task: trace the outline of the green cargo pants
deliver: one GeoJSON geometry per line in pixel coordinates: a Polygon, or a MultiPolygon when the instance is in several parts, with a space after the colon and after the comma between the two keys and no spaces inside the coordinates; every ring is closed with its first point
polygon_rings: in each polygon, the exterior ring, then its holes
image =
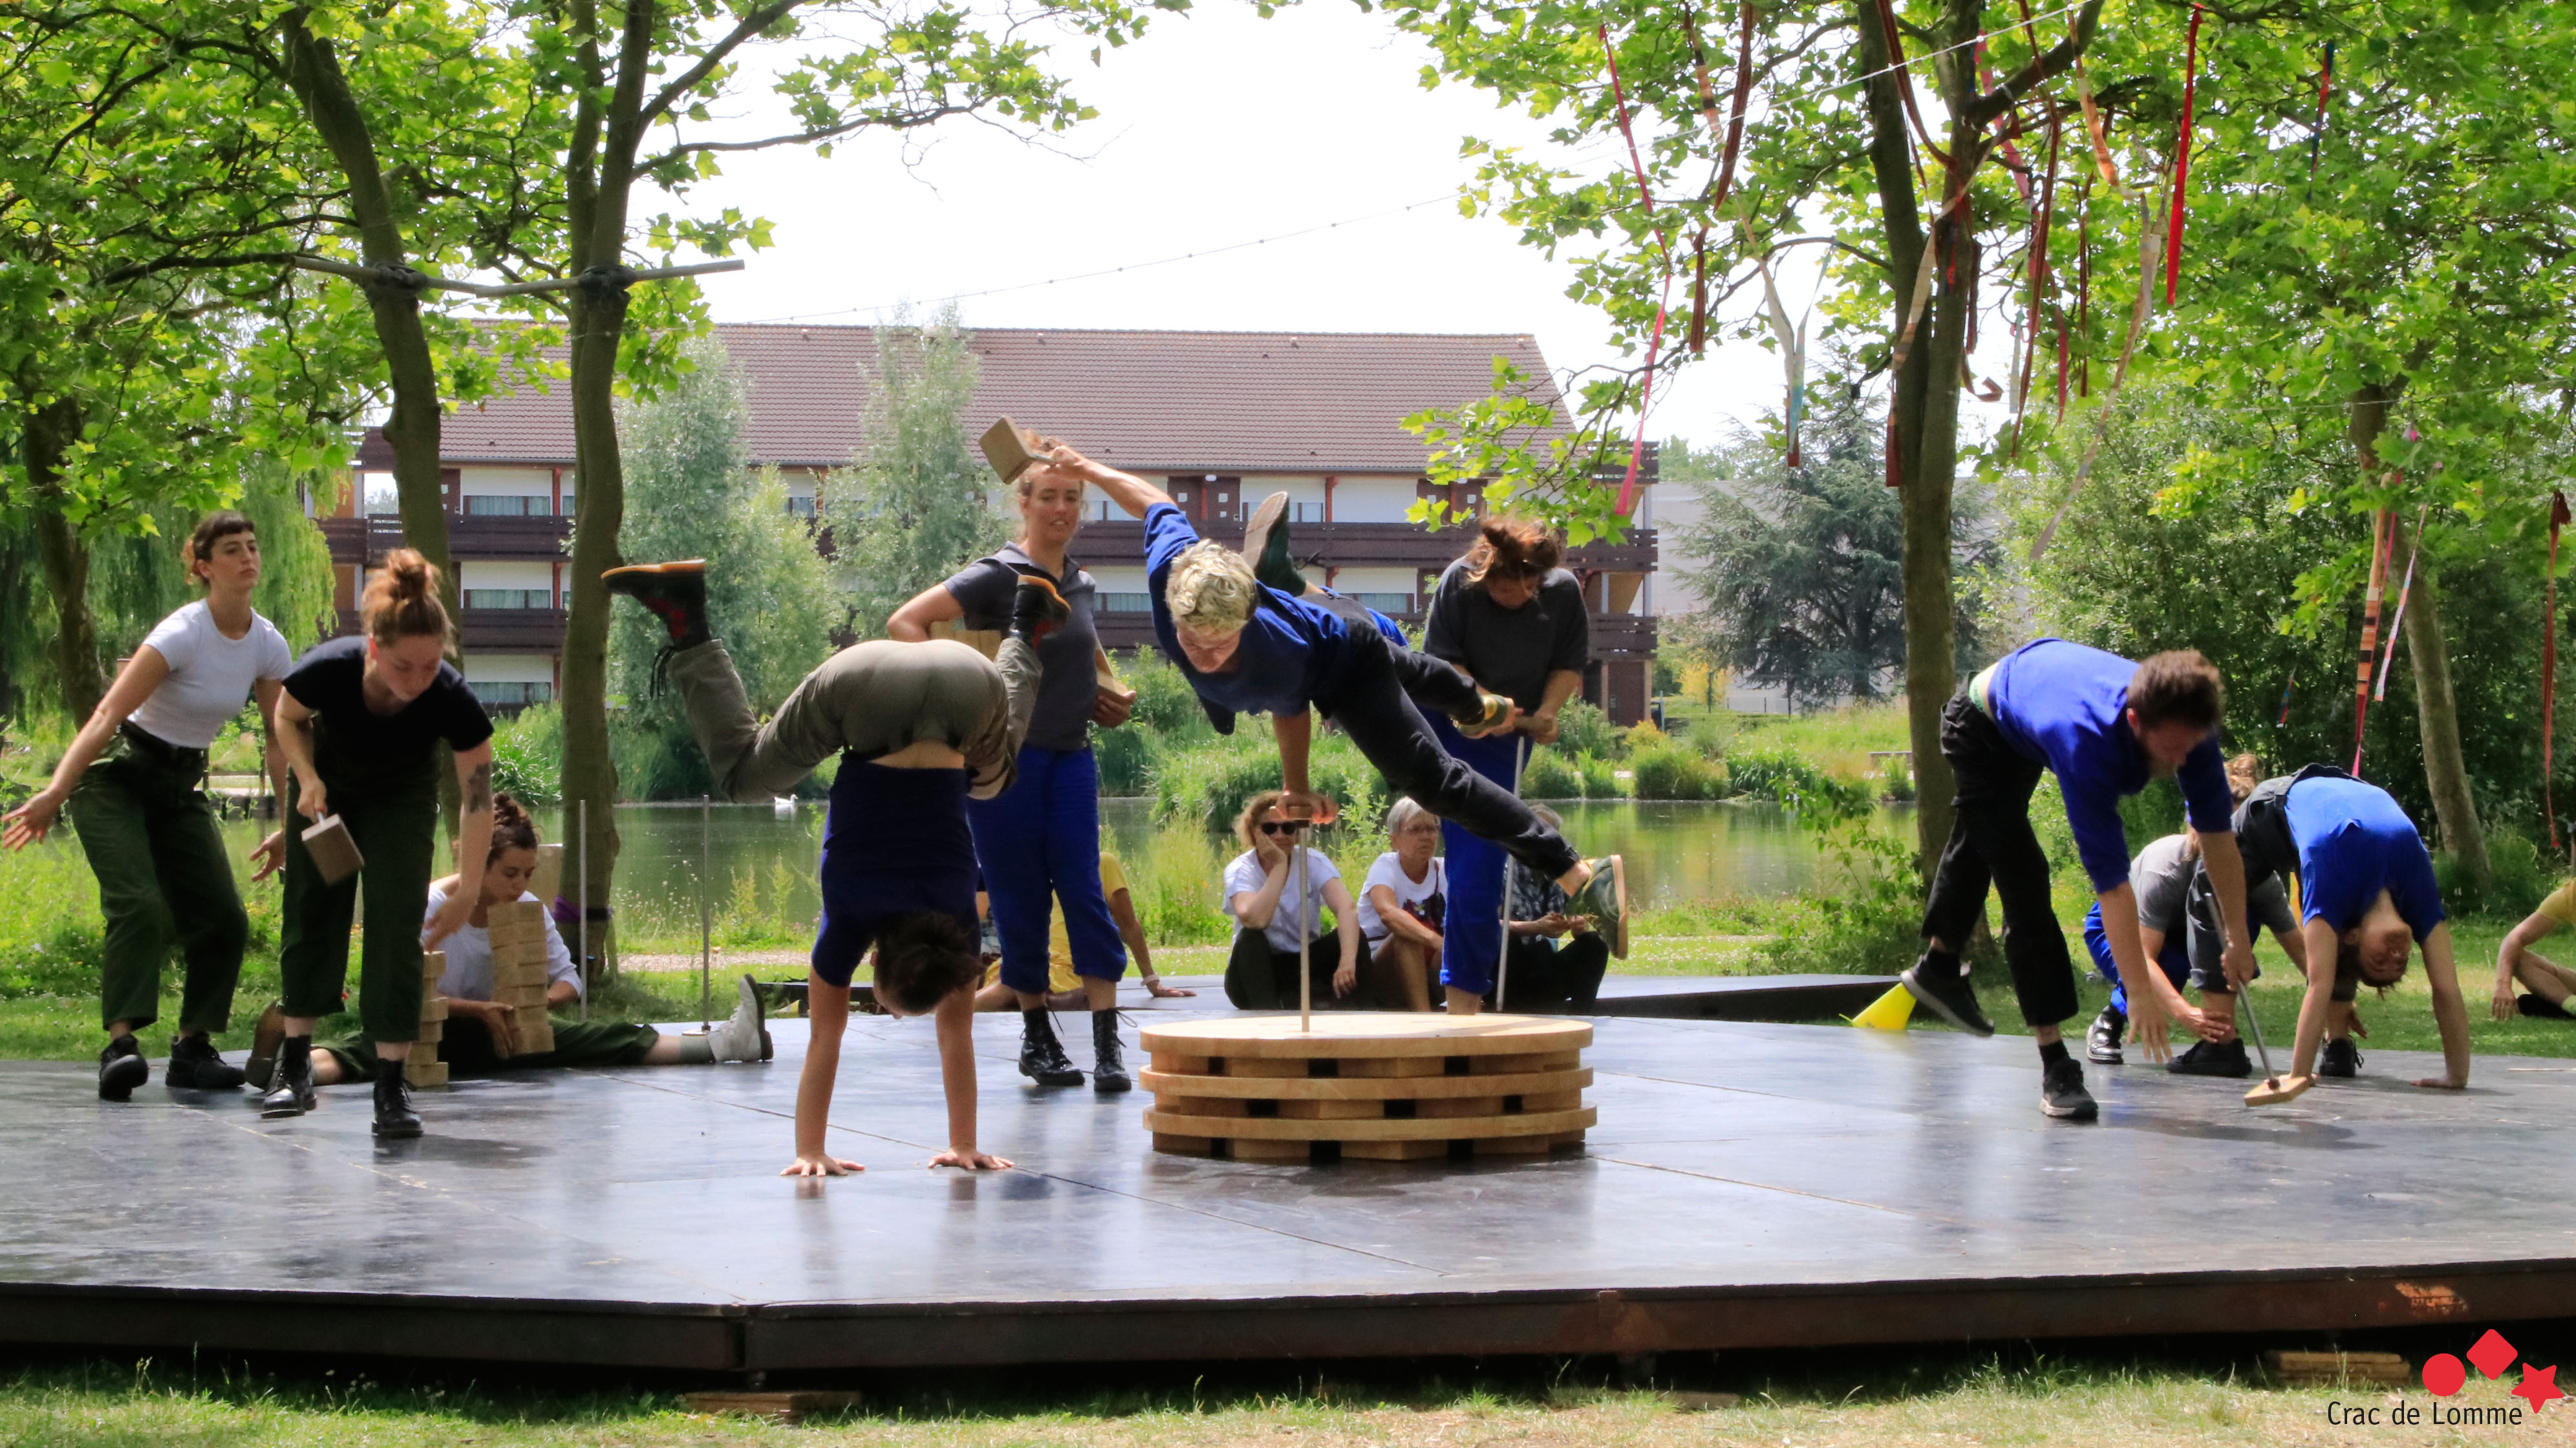
{"type": "Polygon", "coordinates": [[[186,961],[180,1018],[181,1033],[226,1030],[249,925],[211,808],[200,790],[205,758],[200,751],[174,751],[162,758],[120,736],[107,756],[91,765],[68,802],[68,812],[98,885],[105,926],[101,996],[103,1025],[123,1020],[138,1030],[158,1020],[162,972],[175,943],[186,961]]]}
{"type": "MultiPolygon", "coordinates": [[[[450,1015],[436,1049],[436,1058],[447,1063],[455,1077],[484,1076],[506,1071],[637,1065],[659,1038],[658,1032],[646,1025],[600,1021],[553,1020],[555,1048],[552,1052],[517,1054],[503,1059],[493,1051],[488,1033],[478,1021],[450,1015]]],[[[378,1064],[371,1039],[362,1034],[317,1040],[313,1049],[334,1055],[347,1081],[373,1080],[378,1064]]]]}
{"type": "MultiPolygon", "coordinates": [[[[434,777],[424,770],[416,781],[348,783],[325,777],[327,797],[365,860],[360,872],[336,885],[325,885],[300,836],[308,821],[289,806],[281,952],[283,1008],[287,1016],[325,1017],[342,1011],[351,925],[360,890],[364,890],[367,925],[361,953],[359,1013],[365,1035],[380,1042],[410,1042],[417,1037],[424,995],[421,931],[432,874],[437,806],[434,777]]],[[[290,795],[300,795],[300,784],[290,783],[290,795]]]]}

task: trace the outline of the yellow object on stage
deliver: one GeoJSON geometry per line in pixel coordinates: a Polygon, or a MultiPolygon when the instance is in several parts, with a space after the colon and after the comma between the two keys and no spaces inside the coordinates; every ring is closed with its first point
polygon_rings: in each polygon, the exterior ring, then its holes
{"type": "Polygon", "coordinates": [[[1905,1030],[1915,1007],[1914,997],[1900,984],[1893,987],[1870,1006],[1849,1020],[1856,1027],[1896,1031],[1905,1030]]]}

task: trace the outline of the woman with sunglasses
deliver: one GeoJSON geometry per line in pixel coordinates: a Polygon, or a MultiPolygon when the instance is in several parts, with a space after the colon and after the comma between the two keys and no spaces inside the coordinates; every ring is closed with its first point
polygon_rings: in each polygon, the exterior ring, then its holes
{"type": "Polygon", "coordinates": [[[1227,999],[1239,1009],[1293,1008],[1300,1001],[1300,969],[1307,973],[1312,1000],[1323,1002],[1349,997],[1357,986],[1359,945],[1355,902],[1329,857],[1302,842],[1308,822],[1288,815],[1284,790],[1254,794],[1237,819],[1237,834],[1247,848],[1226,867],[1222,892],[1237,929],[1224,980],[1227,999]],[[1331,908],[1337,925],[1328,931],[1321,924],[1321,911],[1331,908]]]}

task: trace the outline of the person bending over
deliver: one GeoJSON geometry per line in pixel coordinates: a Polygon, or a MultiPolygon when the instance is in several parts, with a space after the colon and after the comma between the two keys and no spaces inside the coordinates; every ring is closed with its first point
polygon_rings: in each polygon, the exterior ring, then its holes
{"type": "Polygon", "coordinates": [[[2491,1004],[2493,1018],[2500,1021],[2519,1015],[2551,1020],[2576,1020],[2567,1005],[2571,995],[2576,995],[2576,972],[2555,964],[2531,947],[2557,931],[2563,925],[2576,924],[2576,879],[2562,884],[2508,934],[2498,949],[2496,982],[2491,1004]],[[2518,981],[2526,989],[2518,995],[2515,988],[2518,981]]]}
{"type": "Polygon", "coordinates": [[[2417,1080],[2421,1088],[2465,1089],[2470,1074],[2469,1022],[2455,971],[2450,934],[2428,851],[2412,820],[2384,789],[2356,780],[2330,765],[2312,764],[2295,775],[2265,781],[2236,813],[2236,832],[2244,843],[2245,878],[2253,884],[2286,872],[2297,877],[2309,969],[2287,1086],[2301,1089],[2317,1078],[2357,1075],[2361,1059],[2349,1038],[2349,1006],[2363,983],[2386,990],[2400,981],[2420,941],[2446,1066],[2444,1077],[2417,1080]]]}
{"type": "Polygon", "coordinates": [[[1247,849],[1227,865],[1221,889],[1236,930],[1224,981],[1226,997],[1239,1009],[1292,1009],[1300,1003],[1300,968],[1306,972],[1312,1001],[1328,1003],[1350,997],[1358,983],[1359,933],[1353,928],[1356,905],[1328,856],[1300,842],[1310,822],[1289,816],[1285,791],[1265,791],[1250,797],[1237,821],[1237,833],[1247,849]],[[1321,911],[1331,907],[1337,926],[1328,930],[1321,925],[1321,911]],[[1301,926],[1307,953],[1300,959],[1301,926]]]}
{"type": "Polygon", "coordinates": [[[2252,968],[2242,871],[2231,827],[2229,790],[2216,741],[2224,694],[2218,674],[2196,651],[2168,652],[2139,664],[2072,642],[2043,638],[1974,675],[1942,711],[1941,746],[1956,776],[1955,821],[1934,878],[1924,918],[1925,952],[1900,978],[1913,998],[1957,1028],[1991,1035],[1959,952],[1981,916],[1990,883],[2002,901],[2005,953],[2024,1020],[2032,1027],[2043,1063],[2042,1108],[2048,1117],[2091,1121],[2099,1112],[2062,1040],[2060,1025],[2078,1009],[2071,959],[2052,904],[2048,865],[2029,816],[2029,802],[2043,771],[2056,773],[2081,859],[2097,894],[2108,945],[2124,982],[2149,984],[2130,995],[2132,1035],[2150,1061],[2165,1058],[2171,1019],[2198,1033],[2200,1019],[2142,952],[2125,835],[2116,800],[2169,773],[2179,782],[2222,906],[2229,977],[2248,978],[2252,968]]]}
{"type": "MultiPolygon", "coordinates": [[[[773,1052],[758,994],[749,976],[743,977],[734,1014],[707,1034],[663,1034],[646,1024],[556,1018],[552,1023],[553,1049],[540,1052],[516,1051],[511,1007],[495,1001],[496,975],[489,935],[489,910],[498,904],[542,902],[526,890],[537,869],[539,836],[525,808],[507,794],[495,795],[493,836],[475,909],[443,942],[444,968],[436,989],[449,1008],[435,1053],[458,1077],[488,1075],[507,1070],[762,1061],[773,1052]]],[[[372,1079],[378,1067],[373,1044],[362,1032],[315,1042],[312,1065],[315,1086],[372,1079]]],[[[544,916],[549,1010],[576,1007],[585,994],[580,972],[551,917],[544,916]]],[[[431,884],[425,914],[434,922],[463,883],[457,874],[431,884]]],[[[276,1015],[263,1018],[252,1056],[253,1072],[258,1074],[272,1053],[263,1050],[276,1015]]]]}
{"type": "MultiPolygon", "coordinates": [[[[1099,871],[1106,903],[1127,950],[1137,963],[1140,981],[1154,998],[1191,998],[1197,991],[1167,984],[1153,966],[1151,952],[1121,863],[1114,853],[1103,851],[1099,857],[1099,871]]],[[[1053,912],[1049,932],[1046,1008],[1050,1011],[1090,1010],[1090,988],[1075,967],[1064,914],[1060,905],[1053,912]]],[[[974,1005],[978,1012],[1022,1009],[1019,994],[1000,980],[999,946],[989,938],[985,952],[990,958],[974,1005]]]]}
{"type": "Polygon", "coordinates": [[[1200,539],[1168,494],[1140,479],[1090,460],[1050,438],[1036,467],[1088,482],[1145,524],[1149,595],[1159,647],[1180,667],[1220,732],[1229,732],[1240,713],[1270,713],[1292,815],[1320,810],[1307,780],[1313,709],[1337,724],[1394,789],[1529,863],[1568,888],[1575,913],[1596,921],[1616,954],[1625,955],[1627,919],[1623,862],[1615,855],[1587,862],[1515,796],[1444,751],[1416,701],[1451,716],[1470,737],[1510,729],[1519,715],[1511,699],[1483,693],[1454,666],[1393,645],[1366,611],[1346,598],[1299,598],[1257,582],[1250,564],[1235,551],[1200,539]]]}
{"type": "MultiPolygon", "coordinates": [[[[2215,916],[2215,895],[2201,870],[2198,838],[2185,831],[2150,842],[2132,862],[2130,880],[2137,902],[2141,951],[2175,988],[2187,983],[2200,993],[2204,1036],[2174,1058],[2167,1069],[2174,1074],[2244,1078],[2252,1068],[2234,1026],[2236,991],[2223,969],[2223,941],[2215,916]]],[[[2098,901],[2087,911],[2085,940],[2095,966],[2113,985],[2112,999],[2088,1031],[2088,1058],[2100,1063],[2122,1063],[2129,993],[2110,950],[2098,901]]],[[[2305,945],[2281,883],[2277,878],[2247,891],[2248,909],[2255,925],[2269,930],[2295,967],[2306,970],[2305,945]]]]}
{"type": "MultiPolygon", "coordinates": [[[[1508,967],[1497,985],[1496,1007],[1519,1013],[1593,1014],[1610,958],[1608,946],[1593,929],[1565,913],[1566,897],[1556,884],[1515,865],[1510,874],[1508,967]]],[[[1562,825],[1552,810],[1537,805],[1538,812],[1552,824],[1562,825]]]]}
{"type": "Polygon", "coordinates": [[[1442,823],[1414,801],[1402,797],[1387,812],[1387,829],[1393,849],[1381,854],[1371,866],[1357,898],[1356,913],[1363,944],[1361,979],[1369,999],[1380,1009],[1426,1012],[1432,1009],[1431,983],[1439,968],[1448,906],[1446,865],[1438,853],[1442,840],[1442,823]]]}
{"type": "Polygon", "coordinates": [[[757,721],[729,656],[709,628],[703,560],[619,568],[602,575],[611,592],[632,596],[662,619],[669,633],[667,669],[719,790],[730,799],[762,800],[787,792],[835,752],[843,756],[828,801],[819,874],[823,903],[808,983],[810,1043],[798,1089],[794,1160],[781,1175],[838,1175],[861,1168],[827,1150],[828,1118],[856,968],[874,947],[874,999],[889,1015],[935,1015],[951,1145],[930,1164],[998,1170],[1012,1163],[978,1150],[972,1028],[974,988],[980,973],[975,858],[965,812],[969,797],[991,797],[1009,786],[1042,677],[1033,643],[1069,612],[1051,583],[1032,577],[1018,585],[1009,635],[992,661],[961,641],[872,640],[841,650],[800,682],[767,724],[757,721]]]}

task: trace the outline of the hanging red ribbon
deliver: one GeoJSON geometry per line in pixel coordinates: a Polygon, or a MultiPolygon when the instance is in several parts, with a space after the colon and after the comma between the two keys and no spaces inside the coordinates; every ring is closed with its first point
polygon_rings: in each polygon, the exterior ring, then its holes
{"type": "Polygon", "coordinates": [[[2169,307],[2176,297],[2184,227],[2186,186],[2192,141],[2197,62],[2197,38],[2204,11],[2195,3],[2188,31],[2185,91],[2181,116],[2173,195],[2166,245],[2166,301],[2169,307]]]}
{"type": "Polygon", "coordinates": [[[2295,683],[2296,671],[2294,666],[2286,680],[2276,727],[2287,727],[2295,683]]]}
{"type": "MultiPolygon", "coordinates": [[[[1653,382],[1667,315],[1667,304],[1674,269],[1668,245],[1659,230],[1654,234],[1665,262],[1662,290],[1653,320],[1642,385],[1638,417],[1629,459],[1617,501],[1616,517],[1627,518],[1635,503],[1653,382]]],[[[1634,136],[1615,53],[1605,25],[1597,27],[1613,87],[1618,123],[1629,149],[1644,211],[1651,217],[1655,211],[1651,187],[1634,136]]]]}
{"type": "Polygon", "coordinates": [[[2040,200],[2029,245],[2029,298],[2026,308],[2028,336],[2014,404],[2015,428],[2011,452],[2016,458],[2027,423],[2027,402],[2037,359],[2044,301],[2051,280],[2048,259],[2061,131],[2057,115],[2050,113],[2046,168],[2040,187],[2040,200]]]}
{"type": "Polygon", "coordinates": [[[2393,550],[2395,527],[2395,509],[2381,509],[2375,514],[2372,559],[2366,595],[2363,628],[2356,671],[2355,719],[2355,746],[2349,772],[2358,777],[2360,772],[2372,675],[2375,659],[2388,564],[2393,550]]]}
{"type": "Polygon", "coordinates": [[[2549,566],[2547,578],[2542,681],[2544,806],[2553,853],[2562,848],[2550,782],[2553,759],[2555,679],[2557,653],[2555,588],[2556,566],[2561,528],[2572,520],[2570,508],[2564,493],[2553,489],[2549,525],[2549,566]]]}
{"type": "Polygon", "coordinates": [[[1900,33],[1892,8],[1892,0],[1875,0],[1888,54],[1889,68],[1894,73],[1905,110],[1925,151],[1946,170],[1953,168],[1951,158],[1933,142],[1922,118],[1911,82],[1909,64],[1904,54],[1900,33]]]}
{"type": "Polygon", "coordinates": [[[2407,569],[2397,596],[2396,606],[2391,616],[2373,690],[2374,701],[2384,702],[2389,678],[2402,634],[2402,624],[2411,595],[2412,580],[2423,548],[2423,527],[2429,512],[2429,503],[2419,508],[2419,517],[2407,569]]]}

